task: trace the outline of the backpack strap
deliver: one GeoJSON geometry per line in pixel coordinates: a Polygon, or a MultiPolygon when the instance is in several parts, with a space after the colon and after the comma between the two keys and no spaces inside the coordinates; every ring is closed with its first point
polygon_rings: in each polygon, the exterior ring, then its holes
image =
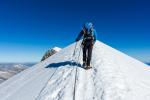
{"type": "Polygon", "coordinates": [[[90,32],[87,32],[84,28],[83,30],[83,40],[94,40],[94,37],[93,34],[94,36],[93,29],[90,30],[90,32]]]}

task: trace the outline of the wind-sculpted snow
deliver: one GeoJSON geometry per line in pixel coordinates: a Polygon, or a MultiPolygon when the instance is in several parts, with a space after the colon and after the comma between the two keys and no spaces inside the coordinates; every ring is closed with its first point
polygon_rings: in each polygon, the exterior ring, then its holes
{"type": "Polygon", "coordinates": [[[72,55],[75,47],[75,43],[74,43],[63,49],[59,52],[50,57],[44,61],[39,63],[28,69],[13,77],[0,85],[0,100],[150,100],[150,68],[146,65],[141,62],[134,59],[106,45],[98,41],[96,43],[93,49],[93,52],[91,64],[93,68],[85,71],[82,67],[82,50],[80,48],[80,41],[77,46],[76,53],[72,59],[72,55]],[[79,53],[80,49],[81,52],[79,53]]]}

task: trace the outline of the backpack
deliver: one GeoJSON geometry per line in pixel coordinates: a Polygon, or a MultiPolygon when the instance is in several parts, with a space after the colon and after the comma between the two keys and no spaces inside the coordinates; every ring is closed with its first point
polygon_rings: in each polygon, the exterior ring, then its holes
{"type": "Polygon", "coordinates": [[[91,29],[88,31],[87,29],[83,29],[83,40],[88,41],[93,41],[94,39],[94,34],[93,29],[91,29]]]}
{"type": "Polygon", "coordinates": [[[94,33],[93,29],[91,29],[88,31],[87,29],[83,29],[83,39],[82,44],[85,45],[92,45],[94,41],[94,33]]]}

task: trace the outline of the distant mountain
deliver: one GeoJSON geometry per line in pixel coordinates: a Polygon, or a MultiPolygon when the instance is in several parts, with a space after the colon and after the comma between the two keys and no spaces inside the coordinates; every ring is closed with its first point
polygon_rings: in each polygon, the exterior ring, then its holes
{"type": "MultiPolygon", "coordinates": [[[[17,74],[22,71],[30,67],[31,66],[32,66],[36,63],[0,63],[0,83],[1,83],[8,79],[16,74],[17,74]]],[[[60,51],[62,49],[58,47],[55,47],[51,49],[46,52],[43,56],[41,61],[43,61],[54,54],[60,51]]]]}
{"type": "Polygon", "coordinates": [[[18,73],[30,67],[31,66],[32,66],[36,63],[22,63],[24,64],[16,63],[0,63],[0,83],[1,83],[13,76],[18,73]]]}
{"type": "Polygon", "coordinates": [[[54,48],[48,50],[43,56],[41,60],[42,61],[43,61],[54,54],[60,51],[62,49],[58,47],[54,47],[54,48]]]}

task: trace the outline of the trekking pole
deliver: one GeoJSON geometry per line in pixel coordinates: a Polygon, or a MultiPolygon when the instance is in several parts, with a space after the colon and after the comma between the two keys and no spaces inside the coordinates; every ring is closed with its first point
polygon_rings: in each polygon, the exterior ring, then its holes
{"type": "MultiPolygon", "coordinates": [[[[75,78],[74,85],[73,98],[73,100],[77,99],[76,98],[76,87],[77,75],[78,70],[76,66],[75,69],[75,76],[74,80],[75,78]]],[[[82,42],[80,45],[79,55],[78,56],[77,62],[77,66],[79,66],[79,62],[78,64],[80,55],[81,50],[81,46],[82,42]]]]}
{"type": "Polygon", "coordinates": [[[76,51],[77,43],[79,42],[76,42],[73,54],[72,56],[74,56],[76,51]]]}
{"type": "Polygon", "coordinates": [[[80,52],[81,52],[81,48],[82,42],[80,45],[79,56],[78,54],[77,64],[79,62],[80,52]]]}
{"type": "Polygon", "coordinates": [[[70,59],[71,61],[71,67],[73,62],[73,57],[74,57],[76,52],[77,42],[76,42],[73,53],[70,59]]]}

